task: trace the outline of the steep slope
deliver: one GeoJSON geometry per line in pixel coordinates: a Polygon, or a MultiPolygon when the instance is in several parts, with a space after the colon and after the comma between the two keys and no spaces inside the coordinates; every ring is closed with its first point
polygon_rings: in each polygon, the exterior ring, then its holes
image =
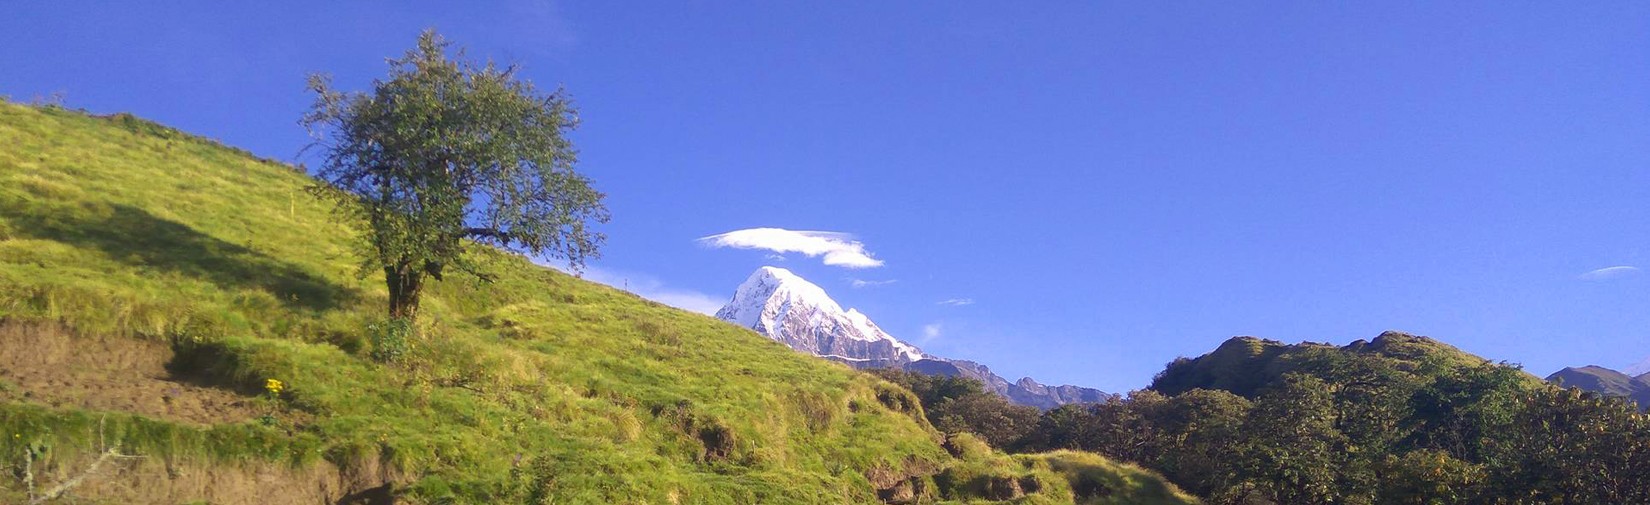
{"type": "MultiPolygon", "coordinates": [[[[130,116],[98,117],[0,102],[0,434],[0,456],[10,468],[29,467],[37,492],[70,480],[103,462],[72,494],[95,503],[868,503],[906,491],[932,499],[977,500],[964,486],[951,491],[934,485],[959,467],[903,389],[841,366],[805,357],[743,329],[539,267],[521,257],[478,248],[475,259],[499,278],[491,285],[455,278],[429,287],[420,331],[400,357],[382,364],[370,356],[397,347],[394,337],[376,328],[386,299],[381,282],[357,276],[350,233],[304,191],[313,181],[297,170],[130,116]],[[105,450],[141,457],[100,460],[105,450]]],[[[0,474],[0,503],[26,503],[27,486],[19,473],[0,474]]],[[[1052,482],[1037,498],[1071,504],[1052,482]]]]}
{"type": "Polygon", "coordinates": [[[1028,377],[1012,383],[990,371],[988,367],[971,361],[946,359],[925,354],[917,348],[888,334],[856,309],[843,310],[822,288],[785,269],[765,265],[751,274],[736,290],[729,302],[715,314],[718,318],[749,328],[795,349],[842,362],[858,368],[898,368],[932,375],[961,376],[981,381],[987,389],[1018,403],[1046,409],[1069,403],[1102,401],[1109,396],[1097,390],[1075,386],[1046,386],[1028,377]]]}
{"type": "Polygon", "coordinates": [[[1568,367],[1548,376],[1545,380],[1566,387],[1573,387],[1610,396],[1620,397],[1636,403],[1643,410],[1650,409],[1650,374],[1633,377],[1621,372],[1598,366],[1585,366],[1583,367],[1568,367]]]}

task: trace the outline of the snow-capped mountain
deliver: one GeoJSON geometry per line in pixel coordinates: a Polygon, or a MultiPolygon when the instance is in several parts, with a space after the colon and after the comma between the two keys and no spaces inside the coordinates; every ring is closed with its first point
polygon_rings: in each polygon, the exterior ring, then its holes
{"type": "Polygon", "coordinates": [[[1627,367],[1622,370],[1622,373],[1636,377],[1641,376],[1650,375],[1650,358],[1647,358],[1633,365],[1627,367]]]}
{"type": "Polygon", "coordinates": [[[1109,396],[1097,390],[1075,386],[1045,386],[1028,377],[1012,383],[993,373],[985,365],[963,360],[950,360],[925,354],[919,349],[892,336],[855,309],[844,309],[821,288],[785,269],[770,266],[758,269],[739,286],[730,302],[717,312],[716,317],[743,326],[798,350],[846,363],[857,368],[877,368],[894,367],[928,374],[967,377],[981,381],[986,388],[1016,403],[1047,409],[1068,403],[1101,401],[1109,396]]]}
{"type": "Polygon", "coordinates": [[[919,349],[892,337],[855,309],[844,310],[819,287],[784,269],[773,267],[761,267],[741,284],[730,302],[716,313],[716,317],[744,326],[799,350],[845,361],[871,361],[899,364],[923,359],[924,355],[919,349]]]}

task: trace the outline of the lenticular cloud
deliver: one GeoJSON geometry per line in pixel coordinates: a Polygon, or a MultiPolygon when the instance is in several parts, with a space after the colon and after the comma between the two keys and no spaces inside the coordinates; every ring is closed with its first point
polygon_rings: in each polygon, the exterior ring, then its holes
{"type": "Polygon", "coordinates": [[[1615,279],[1634,275],[1640,272],[1639,268],[1631,266],[1611,266],[1613,267],[1602,268],[1594,270],[1581,274],[1578,278],[1582,280],[1591,281],[1601,281],[1615,279]]]}
{"type": "Polygon", "coordinates": [[[697,242],[712,247],[726,247],[742,249],[762,249],[782,253],[798,253],[810,257],[823,257],[824,264],[849,268],[869,268],[883,266],[883,261],[874,258],[865,249],[863,244],[854,240],[852,235],[845,233],[817,231],[799,231],[776,228],[752,228],[699,238],[697,242]]]}

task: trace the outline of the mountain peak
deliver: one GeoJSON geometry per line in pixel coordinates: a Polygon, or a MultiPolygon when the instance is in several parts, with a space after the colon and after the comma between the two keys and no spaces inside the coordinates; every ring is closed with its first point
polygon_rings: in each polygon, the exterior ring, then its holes
{"type": "Polygon", "coordinates": [[[818,291],[822,296],[824,290],[786,269],[772,266],[763,266],[754,271],[739,287],[736,294],[745,292],[769,294],[781,287],[799,288],[809,291],[818,291]]]}
{"type": "Polygon", "coordinates": [[[1573,387],[1610,396],[1623,397],[1638,404],[1642,409],[1650,408],[1650,382],[1615,370],[1595,365],[1578,367],[1567,367],[1547,377],[1546,381],[1558,384],[1562,387],[1573,387]]]}
{"type": "Polygon", "coordinates": [[[1636,377],[1640,377],[1650,375],[1650,358],[1647,358],[1637,363],[1629,366],[1621,370],[1622,373],[1636,377]]]}
{"type": "Polygon", "coordinates": [[[763,278],[767,278],[783,280],[802,280],[799,276],[788,270],[783,268],[772,266],[762,266],[755,271],[751,276],[752,279],[763,278]]]}
{"type": "Polygon", "coordinates": [[[739,286],[731,300],[715,315],[720,319],[748,328],[794,349],[848,364],[857,368],[895,368],[935,375],[956,376],[979,380],[985,388],[1014,402],[1046,409],[1069,403],[1102,401],[1108,396],[1097,390],[1073,386],[1050,386],[1041,384],[1028,377],[1011,384],[985,366],[965,360],[950,360],[925,354],[919,349],[890,335],[879,327],[865,314],[853,308],[844,309],[818,286],[783,268],[765,266],[756,270],[739,286]]]}
{"type": "Polygon", "coordinates": [[[716,317],[755,330],[764,335],[792,346],[818,355],[853,361],[869,360],[902,363],[921,359],[925,356],[919,349],[889,335],[856,309],[845,310],[820,287],[783,268],[766,266],[756,270],[741,284],[728,304],[716,313],[716,317]]]}

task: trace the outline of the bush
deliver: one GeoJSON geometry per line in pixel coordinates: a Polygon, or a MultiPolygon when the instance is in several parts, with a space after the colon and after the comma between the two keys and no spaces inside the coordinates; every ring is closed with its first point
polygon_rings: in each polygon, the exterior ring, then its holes
{"type": "Polygon", "coordinates": [[[410,320],[403,318],[392,318],[387,320],[375,323],[369,326],[368,330],[372,346],[370,356],[375,360],[381,362],[397,362],[411,350],[411,339],[414,329],[410,320]]]}
{"type": "Polygon", "coordinates": [[[895,389],[879,390],[878,400],[891,409],[912,415],[920,410],[935,428],[947,434],[966,432],[973,433],[993,447],[1006,448],[1014,445],[1035,428],[1041,411],[1033,407],[1016,405],[996,394],[986,391],[981,381],[970,378],[922,374],[895,369],[876,369],[872,374],[908,389],[909,393],[895,389]],[[916,400],[917,405],[911,405],[912,400],[916,400]]]}

